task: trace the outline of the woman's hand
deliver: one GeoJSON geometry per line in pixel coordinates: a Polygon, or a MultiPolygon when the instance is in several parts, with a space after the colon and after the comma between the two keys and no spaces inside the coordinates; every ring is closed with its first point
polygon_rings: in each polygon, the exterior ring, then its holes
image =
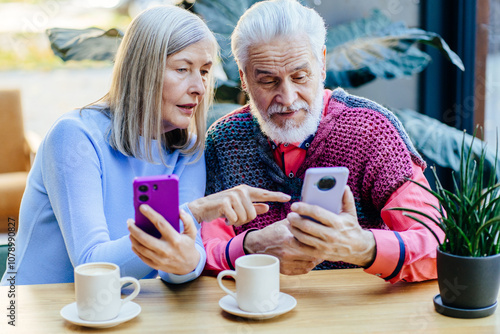
{"type": "Polygon", "coordinates": [[[232,225],[239,226],[255,219],[257,215],[265,213],[270,209],[267,204],[258,202],[287,202],[292,198],[288,195],[280,192],[275,192],[246,185],[240,185],[233,188],[223,191],[201,198],[187,204],[193,215],[199,222],[204,221],[208,222],[220,217],[226,218],[227,222],[232,225]]]}
{"type": "Polygon", "coordinates": [[[190,273],[197,267],[200,257],[199,253],[195,246],[197,231],[196,227],[191,216],[182,210],[180,210],[180,217],[184,225],[184,229],[183,233],[178,233],[160,214],[153,210],[150,206],[144,204],[138,209],[149,219],[162,235],[160,240],[146,233],[136,226],[134,220],[130,219],[127,222],[130,233],[130,239],[132,243],[132,249],[141,259],[145,263],[152,268],[166,272],[180,275],[184,275],[190,273]]]}

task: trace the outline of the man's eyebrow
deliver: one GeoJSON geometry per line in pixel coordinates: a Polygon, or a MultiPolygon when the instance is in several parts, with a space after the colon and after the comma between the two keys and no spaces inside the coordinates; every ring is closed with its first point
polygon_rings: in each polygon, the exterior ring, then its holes
{"type": "Polygon", "coordinates": [[[298,71],[306,69],[309,69],[310,68],[309,63],[305,63],[301,65],[300,65],[296,67],[295,67],[293,71],[298,71]]]}
{"type": "Polygon", "coordinates": [[[256,76],[264,74],[262,75],[270,75],[274,74],[270,71],[263,70],[257,69],[256,68],[255,73],[256,76]]]}
{"type": "MultiPolygon", "coordinates": [[[[255,76],[262,75],[273,75],[273,72],[265,70],[257,69],[255,71],[255,76]]],[[[308,63],[304,63],[304,64],[299,65],[294,68],[293,71],[294,72],[306,69],[309,69],[310,67],[308,63]]]]}

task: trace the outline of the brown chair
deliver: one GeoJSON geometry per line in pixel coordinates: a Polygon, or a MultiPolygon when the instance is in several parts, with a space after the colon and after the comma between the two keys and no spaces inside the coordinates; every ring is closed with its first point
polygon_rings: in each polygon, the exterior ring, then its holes
{"type": "Polygon", "coordinates": [[[25,189],[27,176],[40,141],[36,135],[24,131],[21,103],[21,95],[19,90],[0,90],[0,233],[4,233],[7,231],[9,218],[17,220],[18,218],[21,199],[25,189]]]}

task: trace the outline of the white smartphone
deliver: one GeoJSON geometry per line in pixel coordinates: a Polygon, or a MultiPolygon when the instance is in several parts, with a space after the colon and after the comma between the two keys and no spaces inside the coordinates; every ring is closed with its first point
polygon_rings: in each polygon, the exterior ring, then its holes
{"type": "Polygon", "coordinates": [[[340,213],[342,206],[342,198],[347,182],[349,171],[347,167],[314,167],[306,170],[304,181],[301,193],[301,200],[309,204],[317,205],[336,214],[340,213]]]}

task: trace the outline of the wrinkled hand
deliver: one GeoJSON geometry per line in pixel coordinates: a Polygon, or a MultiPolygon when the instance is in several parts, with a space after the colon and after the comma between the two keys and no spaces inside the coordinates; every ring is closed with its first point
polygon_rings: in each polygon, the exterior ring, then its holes
{"type": "Polygon", "coordinates": [[[307,273],[312,270],[315,266],[323,261],[323,260],[304,254],[302,250],[305,246],[296,240],[290,231],[288,220],[282,220],[266,227],[260,230],[252,231],[248,232],[244,244],[245,250],[249,253],[262,253],[272,255],[278,257],[280,261],[280,273],[287,275],[298,275],[307,273]]]}
{"type": "Polygon", "coordinates": [[[180,210],[180,217],[184,225],[184,229],[183,233],[179,233],[166,221],[164,217],[147,205],[143,204],[139,208],[142,213],[149,219],[162,235],[160,240],[144,232],[143,230],[136,226],[134,220],[130,219],[127,222],[130,233],[130,239],[132,243],[132,249],[141,259],[145,263],[152,268],[166,272],[180,275],[184,275],[190,273],[197,267],[200,257],[199,253],[195,246],[197,231],[196,227],[191,216],[182,210],[180,210]]]}
{"type": "Polygon", "coordinates": [[[362,229],[358,222],[354,200],[350,187],[346,187],[343,197],[342,210],[340,214],[335,214],[318,206],[299,202],[292,204],[291,208],[293,212],[289,213],[287,217],[291,226],[290,231],[301,243],[308,246],[303,248],[305,253],[313,257],[317,257],[332,261],[342,261],[361,266],[365,266],[373,261],[375,254],[375,240],[373,235],[370,231],[362,229]],[[320,224],[304,217],[308,216],[322,223],[320,224]]]}
{"type": "Polygon", "coordinates": [[[291,197],[286,194],[248,186],[249,185],[240,185],[230,189],[213,194],[196,200],[188,204],[189,208],[194,216],[199,222],[204,221],[211,221],[220,217],[225,217],[230,225],[239,226],[255,219],[257,215],[265,213],[270,209],[267,204],[257,202],[288,202],[291,197]]]}

